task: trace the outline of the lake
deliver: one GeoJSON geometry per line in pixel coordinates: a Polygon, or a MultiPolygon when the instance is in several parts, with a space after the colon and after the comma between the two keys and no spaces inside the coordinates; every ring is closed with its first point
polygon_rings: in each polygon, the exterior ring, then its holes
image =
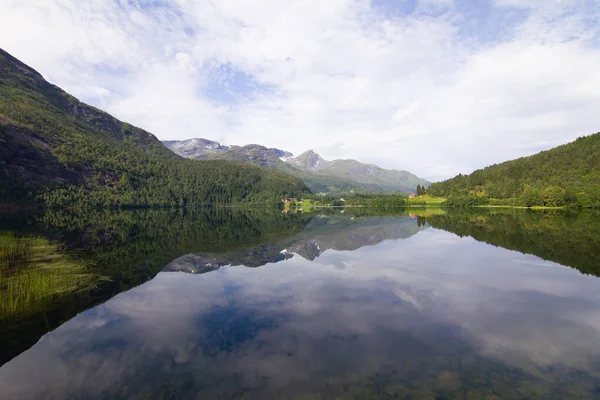
{"type": "Polygon", "coordinates": [[[0,215],[0,399],[406,399],[600,399],[600,252],[600,213],[589,211],[539,211],[502,209],[378,211],[346,208],[291,215],[267,210],[208,209],[204,210],[155,210],[100,212],[79,215],[57,212],[0,215]]]}

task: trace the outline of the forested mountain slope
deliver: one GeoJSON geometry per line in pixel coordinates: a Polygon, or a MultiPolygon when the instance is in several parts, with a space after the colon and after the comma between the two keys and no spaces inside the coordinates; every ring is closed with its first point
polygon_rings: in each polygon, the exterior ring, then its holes
{"type": "Polygon", "coordinates": [[[106,113],[79,101],[59,88],[45,81],[39,73],[0,49],[0,181],[0,202],[40,201],[49,206],[176,206],[207,204],[228,204],[246,202],[275,202],[282,196],[292,196],[309,191],[302,181],[286,174],[245,164],[222,161],[203,161],[183,159],[169,150],[153,135],[141,129],[120,121],[106,113]]]}
{"type": "MultiPolygon", "coordinates": [[[[272,169],[292,175],[302,180],[313,193],[332,193],[356,191],[369,191],[367,190],[382,191],[378,188],[373,188],[351,179],[321,174],[317,174],[311,171],[301,170],[289,164],[282,159],[282,154],[291,156],[291,153],[280,150],[257,145],[247,145],[242,147],[236,146],[232,146],[227,151],[220,153],[215,153],[204,155],[201,159],[225,160],[251,164],[272,169]]],[[[389,191],[394,191],[399,188],[390,188],[389,191]]]]}
{"type": "Polygon", "coordinates": [[[327,161],[312,150],[308,150],[296,157],[288,151],[251,144],[243,146],[225,146],[220,143],[201,138],[178,141],[168,141],[162,142],[177,154],[185,157],[199,159],[219,159],[249,163],[291,174],[303,180],[314,193],[330,193],[356,191],[391,192],[414,192],[418,184],[428,186],[429,182],[407,171],[393,170],[387,170],[372,164],[366,164],[353,160],[339,160],[327,161]]]}
{"type": "Polygon", "coordinates": [[[430,182],[404,170],[392,170],[384,169],[372,164],[361,163],[355,160],[347,159],[339,159],[320,164],[316,171],[322,175],[328,175],[346,179],[359,181],[365,187],[372,190],[377,187],[378,191],[390,192],[399,191],[411,193],[416,191],[417,185],[428,186],[430,182]]]}
{"type": "Polygon", "coordinates": [[[504,204],[528,206],[552,206],[575,205],[582,207],[600,207],[600,132],[592,135],[581,137],[573,142],[530,156],[506,162],[475,171],[469,175],[459,175],[451,179],[431,185],[427,190],[430,195],[448,197],[448,205],[475,204],[504,204]]]}

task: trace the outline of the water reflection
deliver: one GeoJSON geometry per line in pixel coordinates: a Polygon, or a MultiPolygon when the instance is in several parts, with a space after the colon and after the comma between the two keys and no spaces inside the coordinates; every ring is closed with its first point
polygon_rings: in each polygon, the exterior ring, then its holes
{"type": "Polygon", "coordinates": [[[283,237],[268,243],[246,249],[220,253],[210,252],[184,255],[168,264],[162,271],[175,271],[191,273],[204,273],[215,270],[223,266],[232,266],[242,265],[248,267],[257,267],[267,264],[286,260],[296,256],[312,261],[328,250],[347,251],[355,250],[365,246],[375,245],[385,240],[407,238],[426,228],[416,224],[405,215],[393,216],[342,216],[331,214],[311,217],[299,232],[287,237],[283,237]]]}
{"type": "Polygon", "coordinates": [[[431,215],[425,219],[433,227],[446,230],[462,236],[470,236],[478,240],[508,249],[530,254],[568,266],[575,268],[584,273],[600,276],[600,213],[596,211],[571,211],[557,210],[541,211],[504,209],[493,211],[482,209],[461,209],[447,213],[431,215]]]}
{"type": "Polygon", "coordinates": [[[200,251],[219,252],[250,248],[271,241],[288,237],[302,231],[310,219],[299,216],[284,216],[262,210],[202,209],[198,210],[151,210],[112,212],[108,211],[79,215],[67,212],[47,212],[40,215],[28,213],[24,215],[10,214],[0,214],[0,230],[5,230],[18,238],[26,238],[33,235],[46,238],[51,246],[59,246],[72,260],[75,255],[77,264],[91,267],[90,273],[100,278],[100,282],[94,290],[61,296],[60,301],[45,301],[42,308],[35,309],[25,306],[15,309],[8,319],[0,313],[0,366],[31,346],[45,333],[59,326],[83,310],[105,301],[124,291],[150,280],[168,263],[181,255],[200,251]]]}
{"type": "MultiPolygon", "coordinates": [[[[345,398],[538,398],[597,398],[600,379],[600,285],[598,279],[531,255],[523,254],[429,227],[446,215],[412,217],[408,215],[346,218],[331,215],[294,221],[290,235],[273,235],[260,244],[220,250],[199,245],[167,264],[153,279],[79,315],[43,337],[36,345],[0,368],[0,398],[345,398]],[[301,220],[302,230],[293,229],[301,220]]],[[[521,225],[527,225],[528,217],[515,216],[521,225]]],[[[487,231],[502,224],[493,225],[488,217],[487,231]]]]}

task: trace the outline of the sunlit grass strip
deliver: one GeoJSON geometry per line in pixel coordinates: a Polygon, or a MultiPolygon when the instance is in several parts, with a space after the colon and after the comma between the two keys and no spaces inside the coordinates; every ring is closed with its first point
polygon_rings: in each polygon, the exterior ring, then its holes
{"type": "Polygon", "coordinates": [[[423,207],[421,208],[411,208],[407,211],[409,214],[427,218],[432,216],[439,215],[443,215],[447,214],[447,210],[443,208],[427,207],[429,208],[423,207]]]}
{"type": "Polygon", "coordinates": [[[16,237],[10,233],[0,232],[0,318],[21,315],[25,315],[48,308],[58,297],[89,290],[95,287],[102,278],[95,274],[91,273],[87,266],[70,258],[67,254],[60,252],[59,246],[39,237],[28,237],[24,238],[16,237]]]}
{"type": "Polygon", "coordinates": [[[417,204],[429,206],[439,206],[446,201],[446,198],[442,197],[436,197],[428,195],[422,195],[412,198],[408,198],[407,201],[409,205],[413,204],[417,204]]]}

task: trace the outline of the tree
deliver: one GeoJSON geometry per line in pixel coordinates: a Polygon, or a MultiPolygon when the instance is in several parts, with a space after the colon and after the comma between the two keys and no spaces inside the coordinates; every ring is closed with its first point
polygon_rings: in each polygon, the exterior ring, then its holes
{"type": "MultiPolygon", "coordinates": [[[[573,142],[530,156],[494,165],[475,171],[469,175],[460,175],[445,181],[431,184],[426,192],[434,196],[453,197],[458,200],[466,196],[475,196],[484,198],[486,202],[496,204],[536,206],[555,206],[572,205],[582,207],[600,207],[600,133],[580,138],[573,142]]],[[[423,186],[420,192],[425,193],[423,186]]]]}

